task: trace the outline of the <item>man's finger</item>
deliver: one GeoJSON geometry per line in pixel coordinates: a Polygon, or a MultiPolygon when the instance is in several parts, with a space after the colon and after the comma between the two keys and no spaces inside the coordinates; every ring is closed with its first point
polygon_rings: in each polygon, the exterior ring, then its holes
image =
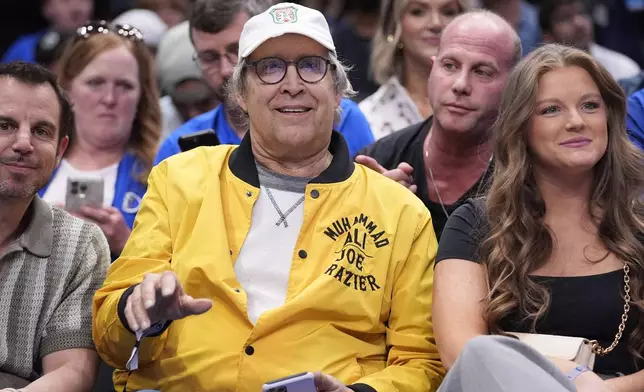
{"type": "Polygon", "coordinates": [[[400,169],[395,169],[384,172],[383,175],[397,182],[406,182],[411,183],[412,181],[411,177],[400,169]]]}
{"type": "Polygon", "coordinates": [[[131,301],[131,297],[130,297],[125,307],[124,312],[127,322],[129,326],[132,331],[137,331],[139,328],[138,324],[132,310],[131,301]]]}
{"type": "Polygon", "coordinates": [[[138,328],[134,329],[134,331],[143,330],[149,328],[150,324],[148,313],[143,304],[141,297],[140,287],[138,285],[132,294],[128,299],[130,303],[133,315],[138,328]]]}
{"type": "Polygon", "coordinates": [[[143,303],[146,310],[148,310],[154,307],[157,301],[156,300],[157,292],[160,287],[160,279],[157,275],[156,277],[145,279],[139,286],[141,294],[141,300],[143,303]]]}
{"type": "Polygon", "coordinates": [[[365,166],[372,170],[373,170],[381,174],[385,173],[386,169],[377,162],[374,158],[364,155],[358,155],[355,159],[356,162],[365,166]]]}
{"type": "Polygon", "coordinates": [[[413,184],[409,186],[408,189],[414,193],[414,195],[417,191],[417,185],[413,184]]]}
{"type": "Polygon", "coordinates": [[[326,379],[322,373],[320,372],[315,372],[314,375],[314,382],[318,391],[324,391],[327,387],[326,383],[326,379]]]}
{"type": "Polygon", "coordinates": [[[195,299],[188,295],[184,295],[181,300],[183,312],[183,316],[198,315],[206,312],[212,308],[213,304],[212,300],[203,298],[199,299],[195,299]]]}
{"type": "Polygon", "coordinates": [[[405,162],[402,162],[396,167],[401,170],[408,175],[412,176],[411,175],[414,169],[413,168],[411,165],[405,162]]]}
{"type": "Polygon", "coordinates": [[[322,392],[336,390],[339,386],[337,382],[331,376],[324,374],[320,372],[316,372],[314,375],[314,380],[317,390],[322,392]]]}
{"type": "Polygon", "coordinates": [[[161,295],[166,298],[172,296],[180,285],[175,274],[169,271],[165,271],[161,276],[160,285],[161,295]]]}

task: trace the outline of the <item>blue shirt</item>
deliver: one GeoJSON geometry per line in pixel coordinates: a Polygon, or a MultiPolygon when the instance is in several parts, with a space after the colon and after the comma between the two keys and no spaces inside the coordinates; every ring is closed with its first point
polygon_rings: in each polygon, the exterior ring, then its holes
{"type": "Polygon", "coordinates": [[[533,5],[525,1],[521,1],[520,8],[520,20],[517,29],[517,33],[520,39],[524,56],[526,55],[536,48],[542,41],[542,35],[538,19],[538,9],[533,5]]]}
{"type": "Polygon", "coordinates": [[[8,49],[3,56],[1,62],[6,63],[14,61],[36,62],[36,50],[39,40],[45,35],[46,31],[41,31],[36,33],[25,35],[17,39],[8,49]]]}
{"type": "Polygon", "coordinates": [[[637,75],[629,78],[618,80],[618,82],[624,91],[627,98],[634,94],[636,92],[644,88],[644,70],[637,75]]]}
{"type": "MultiPolygon", "coordinates": [[[[203,130],[212,129],[216,132],[218,138],[221,144],[238,144],[242,141],[232,128],[228,123],[222,105],[211,111],[200,115],[190,120],[174,131],[169,135],[161,145],[155,159],[155,165],[167,158],[181,152],[178,142],[180,137],[203,130]]],[[[352,157],[364,147],[374,142],[374,138],[367,121],[365,117],[358,107],[356,103],[348,99],[341,100],[342,115],[341,120],[337,127],[337,131],[343,135],[347,143],[350,154],[352,157]]]]}
{"type": "Polygon", "coordinates": [[[628,99],[628,106],[626,124],[628,135],[632,142],[642,150],[644,150],[644,88],[631,95],[628,99]]]}

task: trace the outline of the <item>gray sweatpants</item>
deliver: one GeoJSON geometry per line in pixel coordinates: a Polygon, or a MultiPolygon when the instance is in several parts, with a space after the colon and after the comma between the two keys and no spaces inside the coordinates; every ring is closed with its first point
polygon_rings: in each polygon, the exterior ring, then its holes
{"type": "Polygon", "coordinates": [[[481,336],[473,339],[468,343],[448,373],[437,392],[566,392],[576,392],[576,387],[552,362],[533,349],[521,343],[516,339],[500,336],[481,336]]]}

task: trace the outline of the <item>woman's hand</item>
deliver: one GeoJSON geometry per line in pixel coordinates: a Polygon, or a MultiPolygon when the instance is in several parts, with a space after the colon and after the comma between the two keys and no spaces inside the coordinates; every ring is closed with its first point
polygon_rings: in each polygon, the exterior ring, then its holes
{"type": "Polygon", "coordinates": [[[578,392],[615,392],[615,389],[611,387],[601,378],[596,374],[590,371],[588,371],[578,376],[574,381],[576,387],[578,392]]]}
{"type": "Polygon", "coordinates": [[[131,232],[131,230],[125,222],[123,215],[119,210],[113,207],[106,207],[96,208],[85,206],[78,212],[75,212],[74,215],[86,220],[96,223],[101,229],[105,235],[109,243],[110,249],[113,254],[120,254],[124,247],[131,232]]]}

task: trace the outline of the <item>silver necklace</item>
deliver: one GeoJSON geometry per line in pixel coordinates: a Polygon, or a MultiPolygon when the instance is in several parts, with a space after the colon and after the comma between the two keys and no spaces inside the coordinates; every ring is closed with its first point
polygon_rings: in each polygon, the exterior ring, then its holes
{"type": "MultiPolygon", "coordinates": [[[[424,144],[424,151],[425,161],[424,163],[427,170],[429,172],[432,185],[435,191],[441,207],[447,219],[449,219],[450,214],[448,213],[434,178],[433,172],[431,167],[428,162],[428,146],[431,135],[431,130],[424,144]]],[[[490,163],[492,160],[492,155],[490,158],[490,163]]]]}
{"type": "Polygon", "coordinates": [[[284,214],[274,198],[268,187],[264,187],[267,195],[274,207],[280,218],[276,223],[276,226],[280,226],[283,222],[285,228],[289,227],[286,219],[298,206],[304,202],[305,196],[300,197],[284,214]]]}
{"type": "Polygon", "coordinates": [[[441,196],[435,181],[431,167],[427,164],[425,165],[427,165],[431,180],[440,204],[443,211],[447,219],[448,217],[449,219],[449,213],[448,213],[444,204],[441,196]]]}
{"type": "Polygon", "coordinates": [[[425,161],[424,163],[429,173],[432,184],[435,191],[441,207],[446,217],[449,218],[449,213],[448,213],[441,196],[434,178],[433,172],[431,167],[428,162],[428,149],[427,145],[429,144],[429,140],[431,136],[431,132],[426,139],[424,147],[424,151],[425,161]]]}

